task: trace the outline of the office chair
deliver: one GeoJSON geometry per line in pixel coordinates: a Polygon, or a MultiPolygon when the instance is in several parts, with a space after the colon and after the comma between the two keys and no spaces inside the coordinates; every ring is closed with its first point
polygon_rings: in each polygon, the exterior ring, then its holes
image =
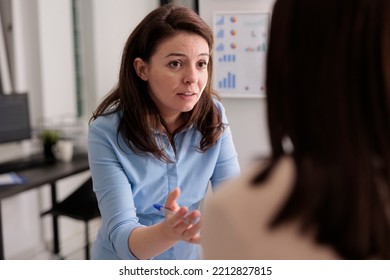
{"type": "MultiPolygon", "coordinates": [[[[63,200],[55,205],[50,209],[42,213],[41,216],[45,215],[50,214],[56,217],[62,216],[66,216],[75,219],[79,220],[84,221],[85,225],[85,259],[90,259],[89,232],[88,222],[95,218],[100,217],[100,212],[98,206],[97,199],[92,187],[92,178],[90,177],[78,188],[72,193],[63,200]]],[[[59,242],[59,230],[54,230],[53,234],[53,238],[59,242]]]]}

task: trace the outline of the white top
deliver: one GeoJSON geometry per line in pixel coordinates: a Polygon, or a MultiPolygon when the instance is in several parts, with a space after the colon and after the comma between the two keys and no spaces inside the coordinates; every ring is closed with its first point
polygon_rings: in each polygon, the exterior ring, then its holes
{"type": "Polygon", "coordinates": [[[243,172],[242,176],[226,183],[206,200],[203,218],[202,243],[205,259],[326,259],[335,259],[340,258],[331,247],[319,245],[315,242],[312,234],[303,235],[299,232],[298,221],[290,221],[279,225],[273,229],[269,229],[268,225],[288,197],[295,178],[295,167],[292,159],[287,157],[280,160],[262,186],[251,186],[251,181],[261,167],[261,163],[257,163],[249,170],[243,172]]]}

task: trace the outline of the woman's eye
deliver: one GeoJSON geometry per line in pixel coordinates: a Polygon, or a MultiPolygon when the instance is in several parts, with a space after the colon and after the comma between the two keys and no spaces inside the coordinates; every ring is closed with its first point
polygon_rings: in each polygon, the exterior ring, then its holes
{"type": "Polygon", "coordinates": [[[169,66],[172,68],[176,68],[174,69],[181,67],[182,65],[183,64],[179,61],[173,61],[169,63],[169,66]]]}
{"type": "Polygon", "coordinates": [[[208,63],[205,61],[199,61],[201,62],[197,62],[199,63],[197,64],[199,68],[203,69],[207,67],[208,63]]]}

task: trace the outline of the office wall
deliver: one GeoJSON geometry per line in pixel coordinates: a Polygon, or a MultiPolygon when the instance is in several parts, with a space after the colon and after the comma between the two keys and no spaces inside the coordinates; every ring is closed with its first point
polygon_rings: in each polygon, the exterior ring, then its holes
{"type": "Polygon", "coordinates": [[[86,86],[85,90],[87,98],[87,108],[86,113],[88,114],[96,107],[99,102],[115,85],[118,77],[121,57],[123,48],[127,38],[133,29],[144,16],[152,10],[159,6],[159,0],[136,1],[120,0],[108,1],[110,0],[87,0],[82,4],[80,18],[83,22],[82,27],[83,48],[86,61],[84,61],[84,75],[86,86]]]}
{"type": "Polygon", "coordinates": [[[75,82],[74,47],[72,27],[72,8],[70,0],[38,0],[38,23],[40,44],[39,48],[41,60],[41,72],[42,90],[41,88],[44,117],[49,118],[56,117],[60,114],[74,116],[76,115],[76,103],[75,82]]]}

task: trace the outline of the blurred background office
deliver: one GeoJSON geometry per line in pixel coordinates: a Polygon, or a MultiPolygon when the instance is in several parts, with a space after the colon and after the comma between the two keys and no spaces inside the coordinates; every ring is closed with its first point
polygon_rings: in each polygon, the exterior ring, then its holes
{"type": "MultiPolygon", "coordinates": [[[[74,138],[78,149],[85,149],[88,120],[92,112],[101,99],[116,83],[123,45],[129,33],[146,14],[166,1],[147,0],[0,0],[1,31],[0,50],[5,50],[6,60],[1,58],[2,82],[5,95],[14,92],[28,92],[31,124],[36,131],[44,127],[59,127],[74,138]],[[9,69],[8,79],[4,74],[4,68],[9,69]]],[[[49,187],[45,186],[1,201],[5,258],[10,259],[42,259],[51,258],[50,253],[52,235],[50,219],[46,217],[41,218],[39,214],[50,206],[49,187]]],[[[240,164],[244,168],[254,157],[269,154],[268,134],[266,128],[264,98],[238,98],[224,97],[222,101],[226,109],[239,157],[240,164]]],[[[213,11],[251,11],[270,12],[273,4],[273,0],[182,0],[173,2],[179,5],[186,5],[196,9],[205,21],[212,27],[213,11]]],[[[83,225],[79,222],[64,218],[60,220],[61,244],[66,259],[82,258],[83,225]]],[[[19,156],[25,155],[39,149],[38,139],[0,145],[0,162],[19,156]]],[[[89,176],[89,171],[63,180],[58,183],[58,198],[64,197],[89,176]]],[[[91,231],[91,239],[94,239],[99,219],[91,231]]]]}

